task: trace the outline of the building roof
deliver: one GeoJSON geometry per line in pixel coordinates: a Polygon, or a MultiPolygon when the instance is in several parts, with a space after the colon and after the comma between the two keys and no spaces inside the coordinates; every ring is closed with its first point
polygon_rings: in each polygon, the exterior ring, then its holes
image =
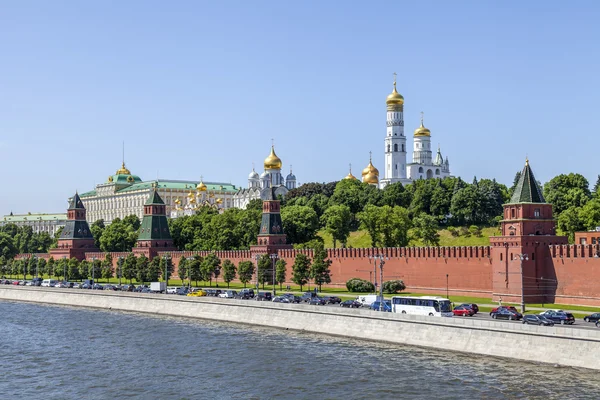
{"type": "Polygon", "coordinates": [[[71,198],[69,202],[69,206],[68,210],[83,209],[85,209],[78,193],[76,191],[76,194],[71,198]]]}
{"type": "Polygon", "coordinates": [[[163,205],[165,204],[161,197],[159,195],[156,189],[154,190],[152,190],[151,194],[145,204],[146,205],[163,205]]]}
{"type": "Polygon", "coordinates": [[[518,181],[513,194],[508,204],[525,203],[546,203],[542,193],[542,191],[534,176],[528,161],[527,159],[525,166],[518,181]]]}
{"type": "MultiPolygon", "coordinates": [[[[166,189],[185,190],[195,190],[200,181],[167,180],[159,180],[155,181],[150,181],[134,183],[115,192],[118,194],[134,191],[151,189],[156,182],[158,190],[166,189]]],[[[229,183],[213,182],[203,182],[207,187],[207,191],[214,191],[235,193],[238,189],[236,186],[229,183]]],[[[82,198],[93,197],[97,195],[96,189],[91,191],[87,192],[80,195],[82,198]]]]}
{"type": "Polygon", "coordinates": [[[3,217],[2,222],[13,223],[21,222],[42,221],[67,221],[67,213],[43,214],[44,213],[32,214],[30,213],[28,214],[7,215],[3,217]]]}

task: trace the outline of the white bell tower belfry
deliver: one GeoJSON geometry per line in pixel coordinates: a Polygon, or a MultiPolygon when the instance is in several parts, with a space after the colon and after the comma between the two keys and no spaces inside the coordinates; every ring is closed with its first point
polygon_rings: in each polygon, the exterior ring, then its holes
{"type": "Polygon", "coordinates": [[[382,188],[389,184],[401,181],[407,183],[406,174],[406,138],[404,132],[403,108],[404,100],[403,96],[397,92],[396,83],[396,72],[394,76],[393,90],[391,94],[387,96],[386,102],[387,108],[387,127],[386,136],[384,142],[385,147],[384,152],[385,156],[384,165],[384,177],[381,181],[382,188]]]}

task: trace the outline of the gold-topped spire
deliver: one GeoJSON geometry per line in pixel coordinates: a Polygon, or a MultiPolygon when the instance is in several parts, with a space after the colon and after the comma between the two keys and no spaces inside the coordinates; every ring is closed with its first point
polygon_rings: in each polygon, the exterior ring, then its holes
{"type": "Polygon", "coordinates": [[[351,171],[352,166],[353,165],[349,164],[349,173],[344,179],[354,180],[358,180],[352,173],[352,169],[351,171]]]}
{"type": "Polygon", "coordinates": [[[131,172],[126,168],[124,160],[120,169],[116,171],[116,175],[131,175],[131,172]]]}
{"type": "Polygon", "coordinates": [[[264,161],[264,168],[265,170],[276,169],[281,169],[282,165],[282,161],[281,160],[275,153],[274,149],[274,145],[272,145],[270,154],[264,161]]]}
{"type": "Polygon", "coordinates": [[[362,180],[364,183],[373,184],[378,184],[379,172],[377,168],[372,164],[372,152],[368,152],[370,153],[370,157],[368,166],[362,171],[362,180]]]}
{"type": "Polygon", "coordinates": [[[397,108],[399,108],[397,111],[401,110],[399,107],[403,105],[404,101],[404,99],[402,95],[397,92],[396,84],[396,77],[397,75],[394,71],[394,75],[393,90],[391,94],[387,96],[386,101],[387,106],[388,104],[388,110],[391,111],[396,111],[396,107],[397,108]]]}
{"type": "Polygon", "coordinates": [[[196,187],[197,191],[202,192],[206,191],[207,190],[207,186],[203,183],[203,178],[201,175],[201,179],[199,183],[196,187]]]}
{"type": "Polygon", "coordinates": [[[528,166],[529,166],[529,163],[528,156],[526,156],[526,160],[525,165],[528,166]]]}
{"type": "Polygon", "coordinates": [[[421,122],[420,127],[415,130],[414,132],[414,136],[431,136],[431,133],[429,129],[425,127],[424,126],[424,112],[421,111],[421,122]]]}

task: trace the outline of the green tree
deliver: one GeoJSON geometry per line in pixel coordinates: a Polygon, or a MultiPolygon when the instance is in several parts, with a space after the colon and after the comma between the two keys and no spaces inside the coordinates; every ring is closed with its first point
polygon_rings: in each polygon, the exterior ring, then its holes
{"type": "Polygon", "coordinates": [[[296,255],[294,263],[292,267],[292,280],[295,284],[300,285],[300,291],[302,291],[303,286],[307,284],[309,280],[310,276],[310,271],[311,261],[304,253],[300,253],[296,255]]]}
{"type": "Polygon", "coordinates": [[[100,243],[100,239],[106,227],[103,219],[100,219],[96,221],[90,226],[90,230],[94,238],[95,243],[95,247],[100,248],[101,244],[100,243]]]}
{"type": "MultiPolygon", "coordinates": [[[[39,276],[45,276],[47,273],[47,262],[44,258],[40,258],[38,261],[38,270],[39,276]]],[[[0,261],[1,263],[1,259],[0,261]]]]}
{"type": "Polygon", "coordinates": [[[281,216],[284,230],[290,243],[303,243],[314,239],[319,228],[319,222],[317,214],[311,207],[295,205],[284,207],[281,211],[281,216]]]}
{"type": "Polygon", "coordinates": [[[249,283],[251,280],[254,273],[254,264],[250,261],[241,261],[238,266],[238,277],[240,281],[244,284],[244,288],[246,287],[247,283],[249,283]]]}
{"type": "Polygon", "coordinates": [[[599,174],[596,182],[593,188],[593,194],[596,196],[598,196],[600,193],[599,194],[600,186],[600,176],[599,174]]]}
{"type": "Polygon", "coordinates": [[[381,235],[382,239],[381,246],[386,247],[404,247],[408,245],[410,240],[409,235],[409,231],[412,226],[408,210],[399,206],[391,207],[386,205],[380,208],[381,217],[380,222],[381,235]]]}
{"type": "Polygon", "coordinates": [[[161,274],[161,260],[159,256],[155,256],[151,261],[148,267],[147,273],[146,277],[149,282],[158,282],[159,278],[161,274]]]}
{"type": "Polygon", "coordinates": [[[595,197],[584,205],[579,211],[579,220],[584,229],[589,230],[595,230],[596,227],[600,226],[600,197],[595,197]]]}
{"type": "Polygon", "coordinates": [[[259,284],[261,284],[264,290],[265,283],[268,282],[272,272],[272,262],[270,256],[267,254],[263,254],[259,259],[257,265],[257,280],[259,284]]]}
{"type": "Polygon", "coordinates": [[[439,245],[439,236],[438,231],[439,227],[436,218],[431,216],[424,213],[422,213],[413,220],[414,230],[414,234],[416,238],[421,239],[426,246],[435,246],[439,245]]]}
{"type": "Polygon", "coordinates": [[[343,247],[345,247],[350,234],[350,230],[352,214],[349,207],[345,205],[333,205],[326,210],[322,217],[322,222],[327,232],[332,235],[334,248],[335,248],[338,241],[342,243],[343,247]]]}
{"type": "Polygon", "coordinates": [[[173,265],[172,258],[170,257],[160,256],[160,273],[164,281],[168,281],[171,277],[173,270],[173,265]]]}
{"type": "Polygon", "coordinates": [[[406,287],[403,281],[401,280],[393,280],[389,281],[385,281],[383,284],[383,290],[384,292],[389,294],[393,294],[397,293],[406,289],[406,287]]]}
{"type": "MultiPolygon", "coordinates": [[[[181,278],[182,284],[182,285],[189,276],[188,263],[187,259],[183,256],[182,256],[179,261],[178,268],[178,276],[180,280],[181,278]]],[[[191,287],[191,280],[189,283],[191,287]]]]}
{"type": "Polygon", "coordinates": [[[8,259],[12,259],[17,253],[17,249],[14,244],[13,237],[8,234],[4,232],[0,232],[0,249],[1,255],[8,259]]]}
{"type": "MultiPolygon", "coordinates": [[[[363,211],[357,214],[357,218],[360,222],[360,228],[366,230],[371,239],[371,247],[377,246],[381,241],[381,229],[382,209],[379,207],[370,204],[366,205],[363,211]]],[[[391,209],[388,205],[387,207],[391,209]]]]}
{"type": "Polygon", "coordinates": [[[89,276],[91,279],[91,268],[90,263],[88,260],[84,260],[79,263],[78,272],[78,279],[88,279],[89,276]]]}
{"type": "Polygon", "coordinates": [[[52,277],[55,275],[55,271],[56,263],[55,259],[52,257],[50,257],[47,263],[46,267],[46,271],[49,276],[52,277]]]}
{"type": "Polygon", "coordinates": [[[570,243],[574,243],[574,233],[583,229],[583,224],[579,217],[581,209],[573,206],[568,208],[562,212],[558,217],[557,222],[557,227],[563,234],[567,236],[570,243]]]}
{"type": "Polygon", "coordinates": [[[328,257],[327,251],[321,246],[314,249],[313,259],[310,268],[309,275],[313,280],[315,284],[319,286],[319,291],[321,291],[322,285],[331,283],[331,273],[329,268],[332,262],[328,257]]]}
{"type": "Polygon", "coordinates": [[[229,288],[231,282],[235,279],[236,275],[236,267],[232,261],[228,259],[224,259],[222,265],[223,275],[223,279],[226,284],[227,282],[227,287],[229,288]]]}
{"type": "Polygon", "coordinates": [[[362,183],[357,180],[347,179],[343,179],[336,184],[334,192],[329,201],[330,206],[343,206],[347,207],[350,213],[355,214],[361,211],[364,207],[363,198],[362,193],[368,185],[362,183]]]}
{"type": "Polygon", "coordinates": [[[220,274],[220,268],[221,262],[220,258],[214,253],[209,253],[204,259],[201,266],[202,274],[204,281],[209,281],[209,286],[212,286],[212,278],[219,275],[215,271],[219,270],[220,274]]]}
{"type": "Polygon", "coordinates": [[[101,267],[101,274],[102,278],[107,280],[107,281],[114,276],[113,261],[112,255],[108,252],[105,256],[105,258],[102,262],[101,267]]]}
{"type": "Polygon", "coordinates": [[[127,280],[129,280],[130,285],[131,284],[136,275],[136,270],[137,260],[135,254],[129,253],[125,258],[122,264],[121,269],[122,277],[127,280]]]}
{"type": "Polygon", "coordinates": [[[276,281],[280,286],[280,290],[282,290],[282,285],[286,280],[287,266],[287,262],[283,259],[278,259],[276,262],[275,266],[276,270],[276,281]]]}
{"type": "Polygon", "coordinates": [[[68,275],[68,279],[65,276],[65,280],[71,280],[75,280],[80,279],[79,274],[79,267],[80,261],[73,257],[68,261],[67,270],[68,275]]]}
{"type": "Polygon", "coordinates": [[[138,217],[134,215],[130,215],[123,219],[115,218],[110,225],[105,228],[99,240],[101,250],[107,252],[131,251],[137,240],[140,221],[138,217]]]}
{"type": "Polygon", "coordinates": [[[406,190],[404,186],[399,182],[386,185],[384,189],[383,188],[382,201],[383,205],[387,205],[391,207],[398,206],[406,208],[410,206],[412,199],[411,193],[406,190]]]}
{"type": "Polygon", "coordinates": [[[190,271],[190,279],[196,282],[196,286],[198,286],[198,282],[201,278],[202,280],[202,275],[201,266],[203,262],[203,258],[199,255],[195,255],[195,256],[188,260],[188,267],[190,271]]]}
{"type": "Polygon", "coordinates": [[[144,284],[148,279],[148,274],[150,261],[143,253],[136,259],[136,282],[144,284]]]}
{"type": "Polygon", "coordinates": [[[571,173],[567,175],[562,174],[553,178],[544,185],[544,196],[546,201],[553,205],[554,215],[559,216],[562,212],[571,207],[582,207],[592,197],[589,188],[589,183],[586,178],[579,174],[571,173]]]}

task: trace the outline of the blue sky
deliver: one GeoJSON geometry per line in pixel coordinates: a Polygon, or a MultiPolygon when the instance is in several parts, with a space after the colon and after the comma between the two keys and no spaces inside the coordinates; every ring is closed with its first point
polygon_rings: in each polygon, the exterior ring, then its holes
{"type": "Polygon", "coordinates": [[[600,172],[597,159],[599,71],[600,3],[592,1],[570,3],[562,1],[501,2],[393,1],[354,2],[344,1],[205,1],[24,1],[0,1],[0,166],[4,187],[0,202],[0,212],[63,212],[73,191],[90,191],[121,166],[121,143],[125,140],[127,168],[144,179],[165,178],[231,182],[245,187],[253,161],[260,172],[272,139],[287,171],[291,163],[299,182],[338,180],[346,174],[350,162],[357,174],[366,166],[371,149],[375,165],[382,171],[385,127],[385,97],[391,92],[393,72],[398,72],[398,88],[405,98],[405,130],[410,141],[422,110],[433,141],[450,160],[452,173],[469,181],[476,175],[509,184],[528,156],[537,178],[543,182],[560,173],[581,172],[593,183],[600,172]]]}

